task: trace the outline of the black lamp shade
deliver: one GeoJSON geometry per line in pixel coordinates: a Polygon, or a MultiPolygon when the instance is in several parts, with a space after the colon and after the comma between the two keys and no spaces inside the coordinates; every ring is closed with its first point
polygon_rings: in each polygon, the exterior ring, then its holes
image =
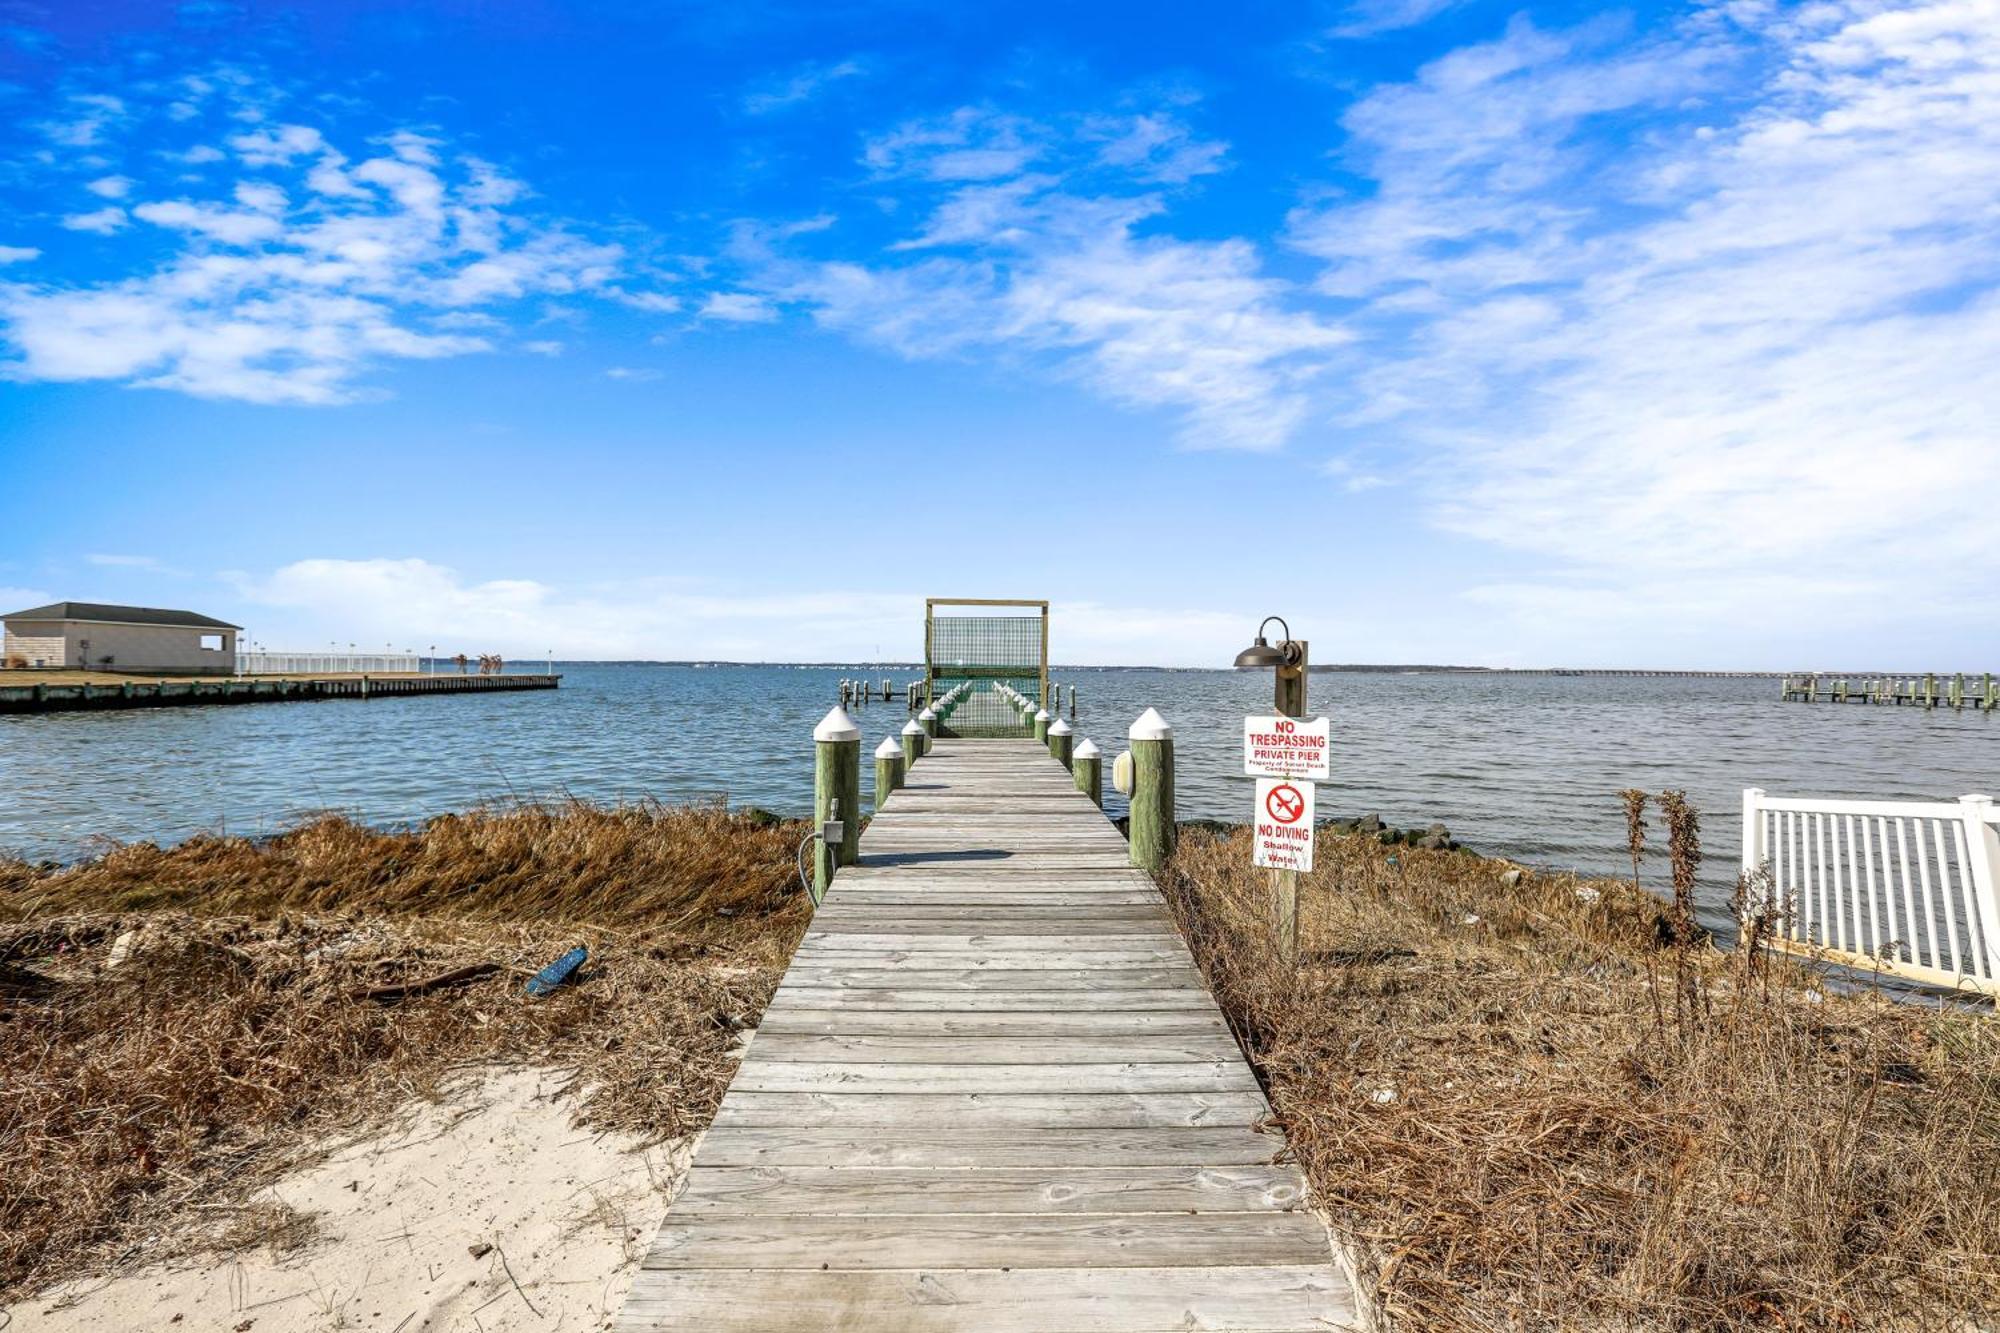
{"type": "Polygon", "coordinates": [[[1234,664],[1237,668],[1273,668],[1284,664],[1287,656],[1282,649],[1271,646],[1263,636],[1259,635],[1251,646],[1238,654],[1234,664]]]}

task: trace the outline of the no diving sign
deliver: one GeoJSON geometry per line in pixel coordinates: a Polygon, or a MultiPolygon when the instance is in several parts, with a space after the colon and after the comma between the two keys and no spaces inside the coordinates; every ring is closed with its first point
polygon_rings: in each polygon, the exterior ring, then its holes
{"type": "Polygon", "coordinates": [[[1313,863],[1314,785],[1311,781],[1261,777],[1256,784],[1256,806],[1253,818],[1253,865],[1283,870],[1310,871],[1313,863]]]}
{"type": "Polygon", "coordinates": [[[1248,776],[1302,779],[1309,781],[1330,779],[1330,718],[1300,719],[1278,715],[1252,716],[1244,718],[1244,771],[1248,776]]]}

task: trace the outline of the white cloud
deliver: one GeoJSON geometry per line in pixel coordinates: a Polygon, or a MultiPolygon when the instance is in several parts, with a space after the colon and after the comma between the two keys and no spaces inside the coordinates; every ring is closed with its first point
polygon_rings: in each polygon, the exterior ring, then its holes
{"type": "Polygon", "coordinates": [[[1196,177],[1222,170],[1228,144],[1218,141],[1197,141],[1188,126],[1167,114],[1153,113],[1119,118],[1104,118],[1093,123],[1092,130],[1105,141],[1097,156],[1101,164],[1134,173],[1139,179],[1175,184],[1184,183],[1196,177]]]}
{"type": "Polygon", "coordinates": [[[1330,31],[1330,36],[1350,38],[1366,37],[1417,26],[1440,14],[1461,4],[1464,0],[1361,0],[1349,7],[1345,18],[1330,31]]]}
{"type": "MultiPolygon", "coordinates": [[[[609,290],[618,274],[622,252],[518,209],[527,191],[482,159],[456,156],[438,137],[398,131],[368,145],[371,154],[353,163],[319,129],[270,121],[228,139],[247,174],[216,181],[202,196],[136,204],[131,215],[177,236],[177,251],[123,276],[87,284],[0,282],[0,328],[13,355],[0,374],[24,380],[114,380],[206,396],[266,403],[335,404],[364,395],[361,379],[376,362],[464,355],[493,346],[485,332],[505,326],[495,312],[523,299],[609,290]],[[438,317],[452,314],[482,319],[453,329],[438,317]]],[[[110,233],[126,225],[128,216],[116,206],[63,220],[72,229],[110,233]]],[[[211,158],[195,148],[164,159],[211,158]]],[[[256,110],[257,89],[236,90],[256,110]]]]}
{"type": "Polygon", "coordinates": [[[128,220],[125,211],[119,207],[109,206],[92,212],[68,215],[61,219],[61,225],[68,230],[89,232],[102,235],[114,232],[124,227],[128,220]]]}
{"type": "Polygon", "coordinates": [[[162,227],[194,232],[231,246],[243,246],[283,235],[284,227],[281,221],[258,211],[230,209],[213,205],[201,205],[183,201],[142,203],[132,210],[134,216],[162,227]]]}
{"type": "Polygon", "coordinates": [[[867,73],[866,66],[858,60],[849,59],[834,63],[809,63],[780,78],[766,82],[743,97],[741,104],[744,111],[755,117],[787,110],[811,100],[832,84],[867,73]]]}
{"type": "Polygon", "coordinates": [[[111,175],[89,182],[86,188],[91,192],[105,199],[122,199],[129,193],[133,183],[127,176],[111,175]]]}
{"type": "Polygon", "coordinates": [[[43,589],[0,585],[0,607],[10,610],[23,610],[48,604],[56,600],[53,594],[43,589]]]}
{"type": "Polygon", "coordinates": [[[107,553],[87,553],[84,558],[87,564],[100,568],[139,571],[183,578],[187,571],[170,566],[156,556],[107,553]]]}
{"type": "Polygon", "coordinates": [[[126,106],[123,100],[115,96],[99,94],[73,94],[66,101],[63,118],[42,123],[40,128],[52,142],[62,147],[75,148],[93,148],[102,141],[105,131],[125,119],[126,106]]]}
{"type": "MultiPolygon", "coordinates": [[[[229,576],[240,597],[258,607],[259,636],[278,648],[337,640],[438,646],[442,652],[500,652],[511,657],[701,659],[859,661],[882,654],[905,658],[921,655],[923,591],[756,593],[695,578],[631,578],[568,586],[528,579],[470,577],[456,569],[418,558],[304,559],[260,576],[229,576]]],[[[1247,628],[1239,610],[1126,607],[1087,602],[1059,602],[1051,609],[1058,636],[1052,649],[1062,662],[1211,664],[1234,655],[1247,628]]]]}
{"type": "Polygon", "coordinates": [[[1027,119],[979,107],[963,107],[941,117],[909,121],[867,143],[862,161],[873,170],[887,176],[914,176],[945,182],[994,179],[1018,173],[1043,152],[1036,140],[1040,128],[1027,119]]]}
{"type": "Polygon", "coordinates": [[[42,252],[38,248],[0,245],[0,265],[31,261],[40,257],[42,252]]]}
{"type": "Polygon", "coordinates": [[[627,382],[646,382],[660,379],[660,373],[657,369],[636,367],[612,366],[603,372],[605,378],[627,382]]]}
{"type": "Polygon", "coordinates": [[[682,308],[682,300],[670,294],[654,291],[631,292],[621,291],[610,293],[617,301],[633,308],[653,313],[674,313],[682,308]]]}
{"type": "Polygon", "coordinates": [[[1810,603],[1859,627],[1882,615],[1864,593],[1887,567],[1978,568],[1998,553],[1985,486],[1943,482],[1990,475],[2000,400],[2000,219],[1990,202],[2000,163],[2000,11],[1988,0],[1949,1],[1895,12],[1835,4],[1760,16],[1743,32],[1705,12],[1676,33],[1633,41],[1599,28],[1552,34],[1518,20],[1501,39],[1435,61],[1411,84],[1377,90],[1348,113],[1354,166],[1375,179],[1374,192],[1300,212],[1293,222],[1296,244],[1326,261],[1324,288],[1360,304],[1352,319],[1369,337],[1342,366],[1348,427],[1402,442],[1438,484],[1433,516],[1450,529],[1558,561],[1546,584],[1507,585],[1505,606],[1595,605],[1591,596],[1665,598],[1663,571],[1676,570],[1678,605],[1712,625],[1755,609],[1793,619],[1810,603]],[[1810,568],[1822,591],[1772,604],[1774,572],[1810,568]]]}
{"type": "Polygon", "coordinates": [[[286,166],[301,156],[322,154],[328,148],[322,132],[314,128],[292,123],[271,128],[247,132],[233,136],[227,141],[245,164],[253,167],[286,166]]]}
{"type": "Polygon", "coordinates": [[[552,340],[531,340],[521,344],[523,350],[533,354],[548,357],[556,357],[561,355],[565,349],[563,342],[552,340]]]}
{"type": "Polygon", "coordinates": [[[1048,358],[1054,373],[1078,380],[1114,401],[1140,408],[1167,408],[1184,414],[1181,440],[1191,446],[1266,449],[1281,445],[1303,421],[1309,401],[1305,388],[1347,334],[1319,316],[1289,307],[1294,294],[1287,283],[1262,273],[1259,254],[1247,241],[1191,242],[1137,232],[1162,206],[1154,197],[1081,197],[1054,190],[1048,178],[1026,177],[1004,185],[966,185],[945,198],[910,245],[952,250],[903,265],[868,266],[855,263],[769,264],[764,271],[775,295],[806,305],[820,322],[913,358],[1009,350],[1048,358]]]}
{"type": "Polygon", "coordinates": [[[765,323],[777,320],[780,314],[769,300],[759,295],[743,292],[718,292],[710,295],[703,304],[699,313],[705,319],[736,323],[765,323]]]}

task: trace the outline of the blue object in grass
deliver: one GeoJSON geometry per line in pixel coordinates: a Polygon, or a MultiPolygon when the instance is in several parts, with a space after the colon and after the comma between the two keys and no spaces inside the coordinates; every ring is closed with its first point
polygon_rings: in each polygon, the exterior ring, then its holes
{"type": "Polygon", "coordinates": [[[544,996],[551,993],[571,978],[588,957],[586,947],[578,946],[544,968],[526,983],[525,991],[528,996],[544,996]]]}

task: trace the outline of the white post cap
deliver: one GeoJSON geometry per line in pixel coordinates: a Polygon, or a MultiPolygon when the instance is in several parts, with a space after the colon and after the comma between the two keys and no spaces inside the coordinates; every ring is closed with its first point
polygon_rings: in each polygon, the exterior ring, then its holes
{"type": "Polygon", "coordinates": [[[920,723],[913,720],[906,723],[901,730],[901,734],[906,736],[911,735],[924,735],[924,729],[920,723]]]}
{"type": "Polygon", "coordinates": [[[1172,728],[1156,709],[1148,707],[1131,726],[1128,732],[1128,739],[1135,741],[1150,741],[1171,740],[1173,736],[1172,728]]]}
{"type": "Polygon", "coordinates": [[[1040,721],[1045,722],[1050,720],[1051,714],[1044,708],[1038,708],[1034,716],[1036,721],[1040,721]]]}
{"type": "Polygon", "coordinates": [[[919,712],[918,716],[920,720],[934,720],[936,716],[935,710],[930,707],[926,707],[919,712]]]}
{"type": "Polygon", "coordinates": [[[1077,744],[1073,752],[1073,759],[1086,759],[1100,757],[1101,751],[1092,740],[1086,738],[1077,744]]]}
{"type": "Polygon", "coordinates": [[[1048,734],[1052,736],[1072,734],[1072,729],[1064,720],[1058,719],[1051,723],[1048,729],[1048,734]]]}
{"type": "Polygon", "coordinates": [[[876,759],[889,759],[902,757],[903,752],[900,744],[893,736],[884,739],[874,752],[876,759]]]}
{"type": "Polygon", "coordinates": [[[814,740],[820,742],[857,741],[861,738],[861,731],[850,715],[841,706],[835,706],[814,729],[814,740]]]}

